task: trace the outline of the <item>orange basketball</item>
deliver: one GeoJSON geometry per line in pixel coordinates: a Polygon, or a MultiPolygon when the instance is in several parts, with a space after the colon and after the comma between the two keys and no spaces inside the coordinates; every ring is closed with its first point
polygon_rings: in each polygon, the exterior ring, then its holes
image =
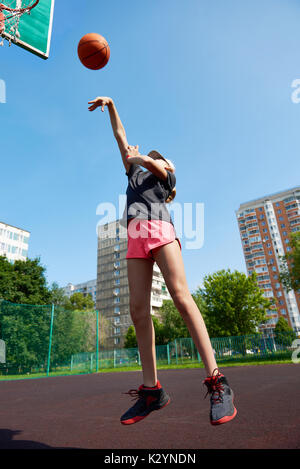
{"type": "Polygon", "coordinates": [[[110,49],[108,44],[105,38],[99,34],[95,33],[89,33],[82,37],[78,45],[78,54],[79,58],[83,65],[89,69],[98,70],[104,67],[108,63],[110,56],[110,49]]]}

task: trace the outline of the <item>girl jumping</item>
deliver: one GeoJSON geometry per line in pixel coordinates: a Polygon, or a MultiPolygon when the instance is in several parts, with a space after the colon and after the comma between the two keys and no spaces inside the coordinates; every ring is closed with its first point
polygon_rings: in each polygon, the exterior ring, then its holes
{"type": "Polygon", "coordinates": [[[210,395],[210,420],[213,425],[223,424],[233,419],[237,412],[233,403],[233,393],[225,377],[218,369],[208,333],[202,316],[189,290],[185,274],[180,242],[176,235],[173,222],[165,204],[174,199],[176,192],[175,168],[172,162],[156,151],[152,151],[146,155],[139,154],[138,146],[128,145],[126,134],[113,100],[108,97],[98,97],[89,102],[89,110],[93,111],[101,106],[102,113],[107,105],[114,135],[118,144],[128,179],[126,216],[128,240],[127,265],[130,300],[130,313],[135,329],[142,364],[143,384],[136,390],[131,390],[128,394],[137,397],[137,401],[121,418],[121,423],[125,425],[133,424],[147,417],[152,411],[161,409],[170,403],[170,398],[157,379],[155,344],[155,337],[151,314],[150,302],[154,261],[156,262],[163,276],[169,292],[176,307],[184,320],[204,364],[207,376],[204,382],[210,395]]]}

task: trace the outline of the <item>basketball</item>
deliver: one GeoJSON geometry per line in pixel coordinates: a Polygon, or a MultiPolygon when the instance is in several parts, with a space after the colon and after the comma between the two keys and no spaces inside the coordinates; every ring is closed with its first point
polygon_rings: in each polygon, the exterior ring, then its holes
{"type": "Polygon", "coordinates": [[[78,55],[80,60],[83,65],[89,69],[94,70],[98,70],[104,67],[108,63],[110,56],[110,49],[108,43],[104,37],[99,34],[93,33],[89,33],[82,37],[78,45],[78,55]]]}

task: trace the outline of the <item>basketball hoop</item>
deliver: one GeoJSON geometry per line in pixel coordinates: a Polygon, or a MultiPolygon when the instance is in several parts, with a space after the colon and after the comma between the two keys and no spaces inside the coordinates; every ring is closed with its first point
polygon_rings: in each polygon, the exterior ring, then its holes
{"type": "Polygon", "coordinates": [[[0,3],[0,37],[2,37],[2,41],[0,45],[4,45],[4,38],[8,39],[10,46],[12,41],[15,42],[20,37],[19,30],[19,25],[20,19],[25,13],[30,14],[31,10],[37,6],[40,0],[8,0],[4,3],[0,3]]]}

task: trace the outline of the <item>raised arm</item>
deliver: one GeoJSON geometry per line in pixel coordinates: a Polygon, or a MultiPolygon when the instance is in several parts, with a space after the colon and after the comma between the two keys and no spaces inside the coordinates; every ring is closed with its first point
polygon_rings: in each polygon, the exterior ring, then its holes
{"type": "Polygon", "coordinates": [[[157,177],[162,180],[166,180],[168,175],[167,170],[173,172],[173,169],[163,160],[155,160],[150,157],[146,155],[141,155],[136,151],[131,151],[129,148],[129,154],[127,158],[128,163],[133,164],[133,163],[138,164],[154,174],[157,177]]]}
{"type": "Polygon", "coordinates": [[[115,105],[112,99],[108,97],[98,97],[87,104],[90,104],[89,111],[93,111],[100,106],[103,113],[106,105],[109,112],[111,124],[113,132],[118,144],[121,153],[122,159],[126,172],[128,172],[130,165],[127,161],[126,157],[128,153],[129,146],[127,140],[126,133],[118,113],[115,105]]]}

